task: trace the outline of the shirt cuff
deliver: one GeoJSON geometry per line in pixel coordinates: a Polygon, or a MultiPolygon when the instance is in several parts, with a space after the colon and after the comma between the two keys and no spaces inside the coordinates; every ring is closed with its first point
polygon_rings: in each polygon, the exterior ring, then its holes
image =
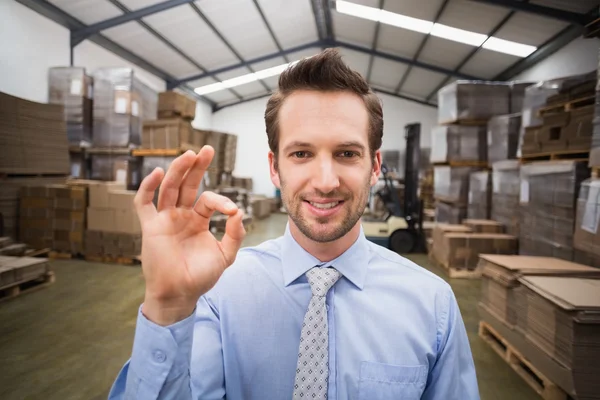
{"type": "Polygon", "coordinates": [[[162,387],[166,381],[176,378],[190,369],[189,368],[193,339],[193,330],[195,315],[195,311],[185,319],[167,327],[160,326],[147,319],[143,314],[141,305],[138,314],[134,343],[130,365],[130,369],[145,383],[158,388],[162,387]]]}

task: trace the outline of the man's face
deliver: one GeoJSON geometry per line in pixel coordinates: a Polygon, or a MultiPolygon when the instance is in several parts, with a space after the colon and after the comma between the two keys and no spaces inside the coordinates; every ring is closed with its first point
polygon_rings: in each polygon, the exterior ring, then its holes
{"type": "Polygon", "coordinates": [[[377,182],[382,158],[378,150],[373,161],[370,156],[368,141],[369,119],[365,105],[361,98],[351,93],[327,93],[312,91],[298,91],[288,97],[279,112],[279,153],[276,161],[274,155],[270,153],[271,177],[273,182],[281,191],[282,200],[292,221],[307,238],[317,242],[329,242],[341,238],[356,225],[363,213],[368,200],[370,187],[377,182]]]}

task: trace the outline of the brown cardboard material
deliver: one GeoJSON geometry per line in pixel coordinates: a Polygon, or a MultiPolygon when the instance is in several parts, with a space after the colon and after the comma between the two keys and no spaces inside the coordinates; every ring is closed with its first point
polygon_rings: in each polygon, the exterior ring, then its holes
{"type": "Polygon", "coordinates": [[[94,208],[106,208],[110,207],[109,194],[110,190],[125,190],[125,184],[121,182],[97,182],[89,186],[89,207],[94,208]]]}
{"type": "Polygon", "coordinates": [[[477,268],[480,254],[514,254],[517,252],[518,242],[517,238],[511,235],[503,234],[473,233],[445,233],[443,237],[439,261],[446,267],[459,270],[461,269],[474,270],[477,268]]]}
{"type": "Polygon", "coordinates": [[[109,207],[111,208],[125,210],[134,210],[134,205],[133,203],[136,193],[135,191],[123,190],[111,190],[109,193],[109,207]]]}
{"type": "Polygon", "coordinates": [[[185,118],[194,119],[195,115],[196,102],[192,99],[180,93],[171,91],[163,92],[158,95],[158,111],[160,115],[163,112],[179,115],[185,118]]]}
{"type": "Polygon", "coordinates": [[[491,220],[479,219],[465,219],[462,224],[470,228],[471,228],[474,233],[505,233],[503,224],[496,221],[491,220]]]}
{"type": "Polygon", "coordinates": [[[142,147],[152,149],[175,149],[191,143],[193,138],[191,122],[175,118],[169,119],[150,121],[145,121],[143,126],[142,139],[142,147]]]}
{"type": "Polygon", "coordinates": [[[454,224],[440,223],[436,223],[432,229],[432,234],[433,244],[432,248],[433,252],[432,254],[436,261],[441,262],[443,241],[444,234],[449,233],[468,233],[472,232],[472,229],[464,225],[454,224]]]}
{"type": "Polygon", "coordinates": [[[87,227],[89,230],[100,231],[109,231],[114,230],[115,224],[115,210],[108,208],[91,208],[91,207],[87,209],[87,227]]]}
{"type": "Polygon", "coordinates": [[[82,199],[59,198],[55,198],[53,202],[53,207],[57,209],[77,211],[78,210],[85,210],[87,204],[86,200],[82,199]]]}

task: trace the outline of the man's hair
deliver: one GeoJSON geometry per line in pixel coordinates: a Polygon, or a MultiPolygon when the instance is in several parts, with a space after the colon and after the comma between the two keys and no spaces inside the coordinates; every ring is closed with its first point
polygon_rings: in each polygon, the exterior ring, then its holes
{"type": "Polygon", "coordinates": [[[303,59],[287,69],[279,77],[278,89],[270,98],[267,104],[265,115],[266,130],[270,149],[277,158],[279,147],[279,125],[278,114],[286,98],[295,91],[302,90],[310,90],[326,92],[346,92],[353,93],[361,97],[365,104],[369,115],[369,150],[372,159],[377,150],[381,147],[383,131],[383,114],[381,101],[370,88],[366,80],[358,73],[349,68],[343,61],[341,56],[336,49],[327,49],[315,56],[303,59]]]}

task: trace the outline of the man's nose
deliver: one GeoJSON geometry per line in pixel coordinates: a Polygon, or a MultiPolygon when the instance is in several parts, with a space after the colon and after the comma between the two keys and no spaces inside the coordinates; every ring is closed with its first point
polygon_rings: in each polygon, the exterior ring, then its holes
{"type": "Polygon", "coordinates": [[[328,193],[338,188],[339,186],[339,178],[333,160],[323,157],[316,160],[317,164],[312,181],[314,188],[324,193],[328,193]]]}

